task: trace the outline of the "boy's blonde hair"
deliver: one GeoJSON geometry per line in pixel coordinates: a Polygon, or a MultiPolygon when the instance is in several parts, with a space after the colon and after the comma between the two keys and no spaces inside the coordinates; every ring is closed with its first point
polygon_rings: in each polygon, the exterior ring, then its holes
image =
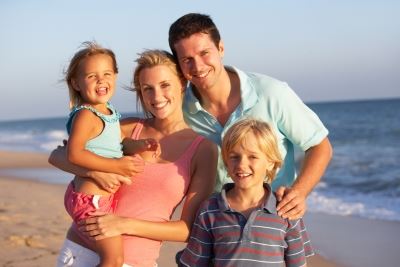
{"type": "Polygon", "coordinates": [[[79,71],[80,63],[84,60],[92,56],[101,54],[110,56],[112,60],[113,64],[113,71],[118,74],[118,68],[114,52],[109,49],[104,48],[100,46],[100,45],[93,41],[91,42],[87,41],[82,43],[82,49],[75,53],[75,54],[70,61],[70,63],[65,73],[65,80],[67,83],[69,91],[70,103],[70,109],[83,103],[83,100],[79,92],[75,90],[73,84],[73,80],[76,79],[79,71]]]}
{"type": "Polygon", "coordinates": [[[255,137],[261,151],[264,152],[267,158],[273,165],[272,170],[266,172],[266,182],[271,183],[275,177],[277,171],[282,165],[282,159],[278,147],[277,143],[277,139],[273,131],[269,125],[265,122],[254,119],[249,118],[238,121],[230,127],[223,138],[222,143],[222,158],[226,167],[228,158],[230,152],[234,146],[240,144],[247,145],[243,143],[245,137],[248,133],[252,133],[255,137]]]}
{"type": "Polygon", "coordinates": [[[164,65],[170,68],[174,74],[178,77],[180,81],[184,84],[186,80],[185,79],[180,69],[178,64],[172,54],[166,51],[154,49],[155,50],[147,50],[143,52],[138,54],[139,57],[134,61],[138,64],[137,65],[134,71],[132,86],[131,90],[137,93],[137,102],[142,104],[137,106],[142,108],[145,116],[149,118],[154,116],[146,109],[144,104],[143,97],[140,88],[139,76],[142,70],[146,68],[150,68],[161,65],[164,65]]]}

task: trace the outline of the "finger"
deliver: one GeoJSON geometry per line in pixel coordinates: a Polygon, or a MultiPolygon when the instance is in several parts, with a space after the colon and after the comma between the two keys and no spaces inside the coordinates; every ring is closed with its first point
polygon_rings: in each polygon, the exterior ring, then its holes
{"type": "Polygon", "coordinates": [[[276,190],[275,195],[278,201],[281,201],[284,195],[285,191],[286,188],[282,186],[281,186],[276,190]]]}
{"type": "Polygon", "coordinates": [[[91,216],[97,216],[95,217],[90,218],[85,220],[87,221],[92,220],[93,222],[91,223],[97,223],[97,222],[99,218],[99,216],[103,216],[108,214],[107,213],[103,211],[96,210],[96,211],[91,212],[87,213],[91,216]]]}
{"type": "Polygon", "coordinates": [[[284,193],[283,197],[277,206],[277,210],[280,211],[290,202],[297,196],[294,193],[290,192],[285,194],[284,193]]]}
{"type": "Polygon", "coordinates": [[[133,181],[129,178],[131,177],[119,176],[119,179],[118,179],[121,184],[125,184],[130,185],[132,182],[133,181]]]}
{"type": "Polygon", "coordinates": [[[290,220],[294,220],[302,218],[304,214],[301,210],[295,209],[290,210],[287,214],[286,212],[286,218],[288,218],[290,220]]]}
{"type": "Polygon", "coordinates": [[[287,203],[278,211],[278,215],[284,218],[287,218],[288,217],[288,213],[293,209],[296,207],[296,203],[295,203],[292,201],[291,201],[287,203]]]}

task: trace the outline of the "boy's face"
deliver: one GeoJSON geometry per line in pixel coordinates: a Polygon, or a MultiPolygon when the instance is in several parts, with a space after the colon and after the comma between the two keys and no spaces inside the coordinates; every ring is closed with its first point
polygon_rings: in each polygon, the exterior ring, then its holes
{"type": "Polygon", "coordinates": [[[266,170],[272,170],[273,164],[267,158],[264,152],[259,149],[259,145],[256,138],[253,133],[248,133],[241,142],[232,147],[231,151],[228,152],[226,161],[228,173],[235,183],[235,187],[242,189],[249,189],[257,187],[262,187],[266,174],[266,170]]]}
{"type": "Polygon", "coordinates": [[[191,82],[200,92],[212,89],[218,82],[224,67],[222,63],[222,59],[224,54],[224,49],[222,40],[217,47],[208,34],[198,33],[179,41],[174,45],[180,66],[185,78],[191,82]]]}

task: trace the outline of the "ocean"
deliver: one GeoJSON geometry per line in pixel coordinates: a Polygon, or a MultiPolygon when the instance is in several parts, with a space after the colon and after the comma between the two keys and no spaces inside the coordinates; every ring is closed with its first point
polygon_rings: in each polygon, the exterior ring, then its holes
{"type": "MultiPolygon", "coordinates": [[[[327,171],[319,184],[308,198],[308,208],[310,212],[318,212],[346,216],[357,216],[367,218],[400,221],[400,99],[319,103],[308,104],[319,116],[329,130],[329,137],[334,149],[334,156],[327,171]]],[[[11,121],[0,122],[0,150],[49,152],[58,145],[67,137],[65,129],[66,118],[52,118],[46,119],[11,121]]],[[[41,169],[27,169],[25,170],[1,170],[0,174],[8,174],[55,183],[67,183],[72,177],[60,171],[41,169]]],[[[123,114],[123,116],[133,115],[135,114],[123,114]]]]}

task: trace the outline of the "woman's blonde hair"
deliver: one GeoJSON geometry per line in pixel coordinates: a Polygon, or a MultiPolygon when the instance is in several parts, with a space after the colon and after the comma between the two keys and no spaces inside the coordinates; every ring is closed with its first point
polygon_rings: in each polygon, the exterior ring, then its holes
{"type": "Polygon", "coordinates": [[[277,171],[282,165],[282,159],[278,147],[277,143],[277,139],[273,131],[269,125],[265,122],[254,119],[249,118],[238,121],[230,127],[223,138],[222,143],[222,156],[225,166],[227,166],[228,157],[230,152],[235,145],[241,144],[245,146],[244,141],[245,136],[249,133],[252,133],[256,139],[260,150],[264,152],[269,162],[273,163],[273,168],[269,171],[268,169],[266,172],[266,182],[271,183],[275,177],[277,171]]]}
{"type": "Polygon", "coordinates": [[[142,108],[145,116],[149,118],[154,116],[146,109],[144,103],[143,96],[141,92],[140,87],[139,77],[142,70],[146,68],[150,68],[161,65],[164,65],[170,68],[172,71],[179,79],[184,85],[185,79],[180,69],[178,64],[172,54],[166,51],[154,49],[155,50],[147,50],[143,52],[138,54],[139,57],[134,61],[138,64],[137,65],[134,71],[133,78],[132,86],[131,90],[135,92],[137,96],[138,106],[142,108]]]}
{"type": "Polygon", "coordinates": [[[75,106],[79,106],[84,102],[79,92],[74,89],[73,81],[77,76],[79,71],[80,63],[84,60],[92,56],[101,54],[110,56],[112,60],[113,64],[113,71],[118,74],[118,68],[114,52],[109,49],[104,48],[100,46],[100,45],[93,41],[91,42],[87,41],[82,43],[82,49],[75,53],[71,60],[67,69],[65,72],[65,80],[67,83],[69,91],[70,103],[70,110],[75,106]]]}

